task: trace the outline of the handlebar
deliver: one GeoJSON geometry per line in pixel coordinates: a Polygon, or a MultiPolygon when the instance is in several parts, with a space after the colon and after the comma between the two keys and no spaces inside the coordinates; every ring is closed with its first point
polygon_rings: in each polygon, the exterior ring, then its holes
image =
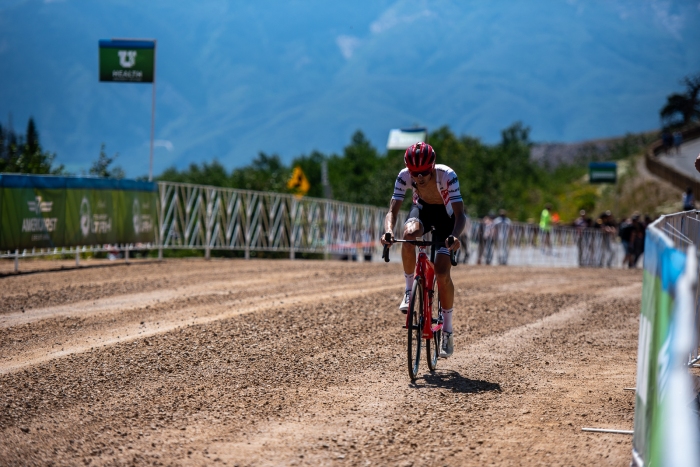
{"type": "MultiPolygon", "coordinates": [[[[401,240],[393,239],[390,233],[386,232],[384,237],[385,241],[391,243],[384,245],[382,257],[386,263],[390,261],[389,255],[389,251],[391,244],[398,243],[408,243],[420,247],[437,246],[437,242],[433,240],[429,241],[415,240],[401,240]]],[[[456,253],[455,251],[450,251],[450,261],[452,266],[457,266],[456,253]]],[[[454,243],[454,236],[450,235],[447,240],[448,245],[451,247],[454,243]]]]}

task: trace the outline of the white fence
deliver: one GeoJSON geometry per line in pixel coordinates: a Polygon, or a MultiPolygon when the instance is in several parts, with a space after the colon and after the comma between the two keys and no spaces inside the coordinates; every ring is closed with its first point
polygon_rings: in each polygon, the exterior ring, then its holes
{"type": "MultiPolygon", "coordinates": [[[[203,250],[208,258],[213,250],[241,251],[246,259],[254,252],[283,252],[294,258],[297,253],[315,253],[331,257],[344,257],[378,261],[381,256],[380,238],[387,209],[322,199],[296,197],[292,195],[167,182],[159,182],[158,205],[158,227],[154,244],[102,245],[0,252],[0,258],[14,258],[16,270],[20,258],[53,255],[75,255],[78,262],[80,253],[122,251],[127,260],[131,251],[157,249],[161,258],[163,249],[190,249],[203,250]]],[[[578,230],[570,227],[553,226],[549,235],[542,233],[537,225],[514,222],[505,226],[491,227],[478,221],[469,221],[465,233],[465,246],[460,254],[460,262],[476,263],[480,256],[483,264],[497,264],[572,267],[620,267],[624,255],[614,234],[604,233],[597,229],[578,230]]],[[[407,212],[402,211],[396,225],[403,225],[407,212]]]]}

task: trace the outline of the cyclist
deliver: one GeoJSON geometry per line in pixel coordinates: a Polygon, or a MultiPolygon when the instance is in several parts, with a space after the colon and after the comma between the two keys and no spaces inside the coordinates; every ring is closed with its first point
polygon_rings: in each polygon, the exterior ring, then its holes
{"type": "MultiPolygon", "coordinates": [[[[440,356],[444,358],[452,356],[454,346],[452,321],[453,311],[454,288],[450,275],[450,252],[459,249],[461,244],[459,238],[466,225],[466,218],[457,176],[451,168],[445,165],[435,164],[436,156],[434,149],[426,143],[422,142],[413,145],[406,150],[404,157],[406,168],[401,170],[396,180],[389,211],[385,218],[385,230],[392,238],[398,214],[408,188],[413,190],[413,202],[408,218],[403,227],[403,239],[414,240],[433,225],[438,242],[445,242],[435,256],[435,269],[443,318],[443,343],[440,356]]],[[[413,283],[416,254],[414,245],[402,243],[402,258],[405,280],[405,292],[399,308],[404,314],[408,310],[411,287],[413,283]]],[[[382,235],[382,244],[388,243],[382,235]]]]}

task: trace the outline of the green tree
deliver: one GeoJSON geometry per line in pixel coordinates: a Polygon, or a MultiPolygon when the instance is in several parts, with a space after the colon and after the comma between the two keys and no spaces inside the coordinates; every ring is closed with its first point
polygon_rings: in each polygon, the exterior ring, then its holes
{"type": "Polygon", "coordinates": [[[291,175],[291,170],[281,162],[280,158],[277,154],[270,155],[260,152],[251,165],[246,167],[235,169],[231,175],[232,187],[243,189],[263,191],[288,192],[286,185],[291,175]]]}
{"type": "Polygon", "coordinates": [[[0,172],[30,174],[64,174],[64,165],[53,165],[56,155],[43,150],[41,146],[38,132],[34,120],[30,117],[25,135],[18,135],[10,128],[3,128],[0,124],[0,172]]]}
{"type": "Polygon", "coordinates": [[[114,156],[110,157],[106,154],[105,143],[102,143],[98,159],[94,161],[89,170],[89,174],[97,177],[106,178],[123,179],[125,175],[123,169],[119,166],[110,167],[117,158],[119,153],[115,153],[114,156]]]}
{"type": "Polygon", "coordinates": [[[396,175],[395,173],[387,178],[383,176],[382,167],[382,162],[376,150],[359,129],[353,134],[350,144],[344,148],[343,156],[335,155],[330,157],[328,163],[329,177],[335,199],[348,202],[377,205],[388,205],[390,195],[396,175]]]}
{"type": "Polygon", "coordinates": [[[694,122],[700,121],[700,101],[699,97],[700,91],[700,74],[696,74],[698,75],[685,77],[681,82],[686,88],[685,93],[673,93],[667,97],[667,102],[660,111],[660,115],[664,128],[674,128],[688,125],[694,122]]]}
{"type": "Polygon", "coordinates": [[[185,183],[223,187],[232,187],[230,177],[223,165],[215,158],[211,163],[202,162],[201,166],[194,163],[190,164],[188,168],[180,172],[174,167],[165,170],[158,178],[158,180],[185,183]]]}

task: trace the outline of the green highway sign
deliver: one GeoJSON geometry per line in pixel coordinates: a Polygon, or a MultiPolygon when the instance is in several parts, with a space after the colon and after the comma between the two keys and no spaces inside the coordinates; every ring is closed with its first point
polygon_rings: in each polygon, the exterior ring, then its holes
{"type": "Polygon", "coordinates": [[[590,183],[616,183],[617,177],[617,164],[614,162],[591,162],[589,165],[589,179],[590,183]]]}
{"type": "Polygon", "coordinates": [[[155,58],[155,40],[99,40],[99,80],[107,82],[129,82],[150,83],[154,82],[155,58]]]}

